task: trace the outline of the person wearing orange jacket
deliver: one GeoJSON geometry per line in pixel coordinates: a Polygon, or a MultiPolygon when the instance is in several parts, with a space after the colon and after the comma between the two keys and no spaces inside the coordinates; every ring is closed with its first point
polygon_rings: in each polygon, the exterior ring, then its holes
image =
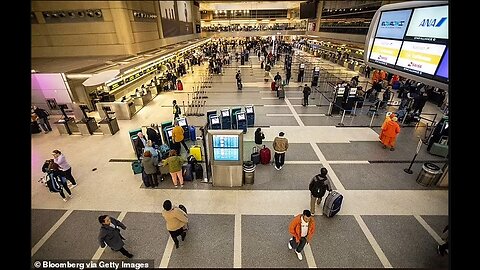
{"type": "Polygon", "coordinates": [[[303,259],[301,252],[306,244],[311,242],[313,235],[315,231],[315,220],[311,214],[310,210],[304,210],[302,214],[297,215],[291,222],[289,226],[289,233],[293,236],[288,243],[288,247],[290,250],[294,249],[297,256],[299,260],[303,259]]]}
{"type": "Polygon", "coordinates": [[[384,135],[382,141],[383,147],[384,149],[388,147],[390,148],[390,151],[394,151],[396,149],[394,148],[395,144],[397,135],[400,133],[400,127],[398,123],[397,124],[398,119],[397,117],[393,117],[390,121],[387,122],[382,129],[382,131],[384,135]]]}
{"type": "Polygon", "coordinates": [[[383,130],[387,122],[391,121],[391,119],[397,115],[393,114],[395,113],[387,112],[385,119],[381,127],[381,132],[379,136],[380,141],[383,142],[384,134],[384,130],[383,130]]]}

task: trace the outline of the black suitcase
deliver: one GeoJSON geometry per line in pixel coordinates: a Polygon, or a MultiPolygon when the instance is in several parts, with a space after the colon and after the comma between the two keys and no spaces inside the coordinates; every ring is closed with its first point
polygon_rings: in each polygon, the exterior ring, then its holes
{"type": "Polygon", "coordinates": [[[184,181],[193,181],[193,177],[192,166],[191,164],[184,164],[182,167],[182,172],[184,181]]]}
{"type": "Polygon", "coordinates": [[[146,187],[150,187],[150,176],[148,174],[147,175],[143,169],[142,172],[142,180],[145,186],[146,187]]]}
{"type": "Polygon", "coordinates": [[[195,179],[199,179],[202,180],[203,178],[203,168],[201,164],[197,163],[194,165],[195,179]]]}
{"type": "Polygon", "coordinates": [[[253,147],[251,156],[251,160],[255,165],[260,163],[260,154],[257,147],[253,147]]]}

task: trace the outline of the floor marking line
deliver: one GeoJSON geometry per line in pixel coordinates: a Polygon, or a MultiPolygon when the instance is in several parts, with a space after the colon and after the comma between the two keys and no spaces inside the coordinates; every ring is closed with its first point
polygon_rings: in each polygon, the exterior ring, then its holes
{"type": "Polygon", "coordinates": [[[310,144],[314,151],[317,156],[321,162],[324,168],[325,167],[328,171],[328,175],[335,186],[337,190],[345,190],[345,188],[338,178],[323,154],[316,143],[312,142],[310,142],[310,144]]]}
{"type": "Polygon", "coordinates": [[[47,232],[35,245],[31,250],[31,256],[33,256],[43,245],[51,236],[58,228],[68,217],[73,211],[74,210],[70,209],[62,215],[62,216],[47,232]]]}
{"type": "Polygon", "coordinates": [[[163,255],[159,266],[157,267],[162,268],[167,268],[169,263],[174,246],[174,244],[173,240],[170,235],[168,235],[168,239],[163,255]]]}
{"type": "Polygon", "coordinates": [[[300,117],[299,117],[297,113],[288,99],[289,98],[285,98],[285,101],[292,113],[294,117],[299,125],[300,126],[304,127],[305,126],[303,122],[300,117]]]}
{"type": "MultiPolygon", "coordinates": [[[[91,261],[95,261],[99,260],[101,256],[105,250],[107,246],[104,248],[99,247],[93,256],[91,260],[91,261]]],[[[121,222],[124,218],[127,213],[128,212],[124,211],[119,214],[119,215],[116,219],[121,222]]]]}
{"type": "Polygon", "coordinates": [[[240,268],[242,267],[241,262],[242,262],[241,258],[242,248],[242,243],[241,234],[242,236],[241,228],[242,230],[241,214],[235,214],[235,218],[234,239],[234,260],[233,267],[236,268],[240,268]]]}
{"type": "Polygon", "coordinates": [[[306,244],[304,247],[304,252],[308,267],[311,268],[317,268],[317,267],[313,253],[311,249],[311,245],[310,244],[306,244]]]}
{"type": "Polygon", "coordinates": [[[439,245],[445,244],[443,240],[424,219],[419,215],[414,215],[414,216],[417,220],[427,231],[435,240],[439,245]]]}
{"type": "Polygon", "coordinates": [[[373,249],[377,256],[381,262],[384,268],[393,268],[391,264],[381,248],[368,228],[366,224],[363,220],[360,215],[354,215],[355,218],[366,237],[373,249]]]}
{"type": "Polygon", "coordinates": [[[335,161],[329,161],[330,164],[370,164],[370,162],[366,160],[339,160],[335,161]]]}

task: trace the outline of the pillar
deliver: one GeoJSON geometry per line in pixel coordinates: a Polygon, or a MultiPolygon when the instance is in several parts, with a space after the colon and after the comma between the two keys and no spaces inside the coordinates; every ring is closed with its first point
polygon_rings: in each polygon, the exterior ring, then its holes
{"type": "Polygon", "coordinates": [[[108,1],[112,15],[113,21],[118,42],[124,46],[126,55],[136,55],[133,45],[134,41],[133,33],[130,21],[129,10],[125,1],[108,1]]]}
{"type": "Polygon", "coordinates": [[[322,0],[320,0],[318,4],[317,5],[316,16],[316,20],[315,31],[318,32],[320,31],[320,26],[321,16],[324,4],[324,1],[322,0]]]}

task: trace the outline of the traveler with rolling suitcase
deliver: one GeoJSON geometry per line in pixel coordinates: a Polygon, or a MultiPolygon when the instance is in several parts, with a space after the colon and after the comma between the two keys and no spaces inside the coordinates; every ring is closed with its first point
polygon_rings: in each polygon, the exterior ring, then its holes
{"type": "Polygon", "coordinates": [[[185,226],[188,224],[188,217],[186,212],[180,208],[173,206],[170,200],[165,200],[163,204],[163,208],[162,215],[166,222],[166,226],[175,244],[175,247],[178,248],[179,246],[178,236],[181,236],[183,242],[186,236],[185,226]]]}
{"type": "Polygon", "coordinates": [[[316,205],[320,205],[323,197],[327,190],[332,191],[331,185],[330,182],[327,177],[328,170],[325,168],[321,168],[320,173],[320,174],[315,175],[312,179],[309,185],[309,189],[311,193],[310,211],[314,216],[315,212],[316,205]]]}

